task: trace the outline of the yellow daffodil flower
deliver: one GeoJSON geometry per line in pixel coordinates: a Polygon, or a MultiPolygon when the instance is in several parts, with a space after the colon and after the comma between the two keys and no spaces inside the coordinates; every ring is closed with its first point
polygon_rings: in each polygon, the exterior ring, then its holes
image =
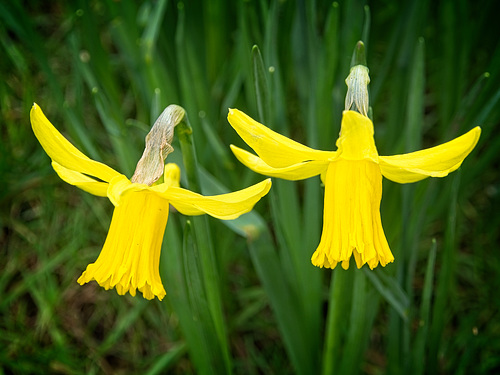
{"type": "Polygon", "coordinates": [[[135,297],[137,288],[147,300],[156,297],[161,301],[166,293],[161,281],[159,270],[161,246],[169,212],[169,203],[183,215],[199,215],[205,213],[217,218],[225,220],[234,219],[247,212],[269,191],[272,182],[268,179],[242,190],[231,193],[213,196],[203,196],[179,187],[180,169],[176,164],[170,163],[164,167],[163,182],[152,186],[140,183],[133,183],[125,176],[106,165],[88,158],[61,135],[45,116],[38,105],[34,103],[30,114],[32,127],[36,137],[52,161],[52,165],[59,177],[68,183],[97,196],[108,197],[115,207],[109,231],[104,245],[96,262],[89,265],[77,281],[82,285],[93,280],[106,289],[115,288],[120,295],[128,293],[135,297]]]}
{"type": "MultiPolygon", "coordinates": [[[[357,267],[361,268],[366,262],[372,270],[380,263],[383,267],[394,260],[381,225],[380,206],[382,194],[382,176],[399,183],[411,183],[430,177],[443,177],[458,168],[477,143],[480,135],[480,128],[476,127],[467,133],[451,141],[435,147],[402,155],[379,156],[374,140],[374,130],[372,121],[360,113],[349,110],[343,112],[340,135],[336,143],[337,151],[320,151],[309,148],[271,130],[237,109],[229,109],[228,121],[239,135],[258,155],[257,156],[231,144],[231,148],[238,160],[257,173],[289,180],[305,179],[320,174],[325,187],[323,229],[320,243],[312,257],[312,263],[317,267],[335,268],[339,261],[344,269],[348,268],[351,255],[354,255],[357,267]]],[[[354,105],[361,112],[368,110],[367,93],[357,87],[357,94],[347,96],[346,109],[354,105]]],[[[368,85],[366,67],[366,76],[361,85],[368,85]]]]}

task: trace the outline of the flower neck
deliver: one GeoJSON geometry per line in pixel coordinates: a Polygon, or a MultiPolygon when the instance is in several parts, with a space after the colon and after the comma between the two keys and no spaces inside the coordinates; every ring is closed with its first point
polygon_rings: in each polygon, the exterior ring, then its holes
{"type": "Polygon", "coordinates": [[[378,154],[373,137],[374,133],[373,125],[370,119],[354,111],[344,111],[343,115],[340,135],[336,144],[338,148],[339,157],[340,157],[346,160],[357,160],[370,159],[378,164],[378,154]]]}

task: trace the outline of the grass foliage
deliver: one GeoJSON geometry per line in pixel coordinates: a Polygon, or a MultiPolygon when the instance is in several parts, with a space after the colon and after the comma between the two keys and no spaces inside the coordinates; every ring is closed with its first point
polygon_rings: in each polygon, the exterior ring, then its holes
{"type": "Polygon", "coordinates": [[[500,49],[496,1],[338,1],[128,1],[83,0],[72,2],[0,1],[0,181],[0,374],[58,373],[63,374],[169,373],[176,374],[422,374],[426,373],[481,374],[500,372],[500,260],[499,251],[500,49]],[[87,155],[131,176],[144,146],[144,136],[162,109],[173,102],[186,108],[193,134],[189,139],[176,134],[173,153],[167,158],[182,165],[183,185],[201,189],[205,195],[239,189],[264,179],[239,164],[228,149],[230,144],[246,147],[226,121],[228,107],[239,108],[275,130],[312,147],[333,151],[340,126],[352,50],[359,39],[365,42],[371,79],[370,92],[378,151],[383,155],[412,151],[447,141],[479,124],[484,132],[476,149],[453,175],[403,186],[385,180],[381,212],[384,228],[396,261],[382,269],[325,270],[313,267],[309,260],[321,236],[323,191],[318,177],[294,183],[274,179],[272,189],[250,215],[225,223],[208,217],[188,218],[171,213],[162,249],[161,274],[168,295],[162,303],[100,289],[94,282],[81,287],[75,282],[87,264],[95,260],[107,234],[113,208],[109,201],[89,195],[59,180],[29,126],[29,109],[35,100],[58,129],[87,155]]]}

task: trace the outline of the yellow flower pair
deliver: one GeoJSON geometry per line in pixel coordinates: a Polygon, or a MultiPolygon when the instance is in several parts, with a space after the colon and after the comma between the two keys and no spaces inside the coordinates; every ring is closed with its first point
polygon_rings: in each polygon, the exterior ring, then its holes
{"type": "MultiPolygon", "coordinates": [[[[323,230],[320,243],[312,257],[312,264],[321,267],[334,268],[340,261],[343,268],[347,269],[352,254],[359,269],[366,263],[373,269],[379,264],[384,266],[394,260],[382,228],[380,213],[380,205],[382,194],[382,176],[399,183],[410,183],[429,177],[443,177],[458,168],[477,143],[480,135],[480,128],[476,127],[464,135],[439,146],[403,155],[379,156],[373,138],[374,131],[372,122],[366,115],[368,94],[362,89],[352,94],[346,108],[356,105],[360,113],[346,109],[343,114],[340,136],[337,141],[337,151],[323,151],[315,150],[280,135],[235,109],[229,111],[228,120],[243,140],[256,152],[258,157],[231,144],[231,149],[239,160],[249,168],[264,175],[291,180],[298,180],[320,175],[325,187],[323,230]]],[[[88,158],[63,137],[46,118],[38,105],[34,104],[31,113],[31,122],[35,135],[52,161],[53,168],[63,180],[95,195],[108,197],[115,207],[111,224],[104,246],[96,262],[89,265],[78,280],[81,285],[95,279],[105,289],[116,288],[118,293],[135,295],[137,288],[147,300],[157,297],[161,300],[165,295],[159,272],[161,245],[171,205],[184,215],[198,215],[206,213],[222,220],[233,219],[249,211],[271,188],[270,178],[245,189],[228,194],[206,197],[179,187],[180,171],[176,164],[167,164],[164,169],[163,182],[152,186],[133,182],[108,166],[88,158]]],[[[367,84],[367,72],[359,71],[366,76],[357,89],[367,84]]]]}

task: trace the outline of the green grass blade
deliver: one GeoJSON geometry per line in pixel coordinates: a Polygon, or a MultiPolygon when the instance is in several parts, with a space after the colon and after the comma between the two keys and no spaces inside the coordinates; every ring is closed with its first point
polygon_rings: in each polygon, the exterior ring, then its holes
{"type": "Polygon", "coordinates": [[[450,298],[454,292],[453,278],[456,267],[457,260],[456,247],[456,231],[457,209],[457,197],[460,183],[461,171],[455,173],[451,179],[451,189],[448,202],[449,206],[446,228],[444,250],[441,256],[441,268],[437,282],[436,295],[432,315],[432,323],[429,332],[429,339],[428,348],[429,356],[428,369],[431,371],[438,371],[438,361],[441,349],[440,345],[443,339],[443,331],[450,314],[450,298]]]}
{"type": "Polygon", "coordinates": [[[433,239],[427,263],[422,297],[422,301],[420,306],[419,321],[419,328],[416,334],[412,348],[413,360],[412,369],[412,373],[416,375],[423,374],[425,369],[426,347],[428,328],[430,325],[430,319],[431,299],[432,297],[434,276],[435,268],[434,270],[437,248],[437,243],[435,239],[433,239]]]}
{"type": "MultiPolygon", "coordinates": [[[[308,185],[308,190],[304,204],[304,208],[308,213],[308,221],[306,225],[301,225],[301,217],[297,191],[293,183],[277,180],[274,184],[274,190],[278,191],[277,195],[271,194],[272,204],[276,213],[274,219],[278,226],[281,233],[281,245],[285,253],[284,267],[288,279],[293,283],[291,286],[300,303],[296,308],[300,317],[298,324],[303,335],[301,339],[306,345],[308,351],[302,354],[310,357],[301,364],[302,368],[306,363],[316,363],[319,359],[319,345],[320,327],[319,323],[321,295],[320,290],[320,274],[310,264],[310,252],[305,252],[306,248],[313,245],[317,239],[317,233],[319,212],[318,207],[319,186],[311,181],[308,185]],[[308,240],[313,235],[314,241],[308,240]],[[305,236],[300,235],[305,232],[305,236]]],[[[270,104],[270,97],[268,90],[267,72],[264,66],[258,47],[254,46],[252,51],[253,75],[259,113],[262,122],[266,123],[265,118],[270,116],[267,109],[270,104]]],[[[285,336],[288,333],[282,331],[285,336]]]]}
{"type": "Polygon", "coordinates": [[[364,7],[364,19],[362,35],[361,39],[364,43],[365,44],[365,48],[368,49],[369,42],[369,38],[371,22],[371,18],[370,7],[366,4],[364,7]]]}
{"type": "Polygon", "coordinates": [[[146,61],[151,59],[160,33],[161,27],[161,23],[163,19],[168,1],[166,0],[160,0],[155,4],[154,9],[151,10],[152,16],[148,21],[142,35],[142,39],[141,41],[146,61]]]}
{"type": "Polygon", "coordinates": [[[221,374],[231,372],[226,367],[226,359],[223,352],[224,348],[220,345],[216,330],[209,305],[210,304],[204,283],[202,264],[200,261],[200,253],[197,244],[199,239],[193,238],[194,234],[192,225],[188,220],[184,229],[183,254],[183,264],[189,303],[193,321],[200,325],[200,330],[202,338],[201,342],[191,342],[193,354],[199,355],[204,347],[208,355],[209,365],[205,363],[202,367],[198,369],[201,373],[206,374],[220,373],[221,374]]]}
{"type": "Polygon", "coordinates": [[[165,256],[166,260],[162,262],[162,268],[167,281],[166,285],[167,297],[178,317],[180,326],[185,337],[188,351],[198,373],[209,374],[222,369],[217,367],[219,344],[214,344],[215,335],[213,323],[207,308],[207,302],[201,278],[198,254],[193,242],[191,228],[191,224],[186,224],[182,242],[177,236],[177,227],[175,218],[171,218],[167,227],[164,249],[167,249],[165,256]]]}
{"type": "Polygon", "coordinates": [[[271,237],[268,232],[264,232],[261,236],[254,241],[250,241],[248,244],[252,261],[254,265],[268,297],[271,306],[277,318],[277,323],[283,336],[284,343],[287,349],[290,359],[297,374],[308,374],[312,368],[318,367],[311,360],[307,343],[304,339],[306,333],[302,331],[301,316],[297,304],[296,294],[295,290],[291,288],[280,269],[282,269],[276,251],[273,247],[273,242],[271,237]]]}
{"type": "Polygon", "coordinates": [[[388,275],[385,270],[371,270],[365,269],[364,272],[368,279],[379,293],[398,314],[401,320],[408,321],[410,303],[407,294],[398,283],[396,279],[388,275]]]}
{"type": "Polygon", "coordinates": [[[169,369],[174,366],[177,360],[183,355],[186,350],[186,346],[184,343],[180,343],[175,346],[171,348],[164,354],[154,362],[154,363],[148,370],[144,375],[154,375],[163,374],[169,369]]]}
{"type": "Polygon", "coordinates": [[[253,77],[254,82],[257,101],[257,105],[259,117],[259,120],[261,123],[270,125],[270,103],[269,86],[267,76],[267,70],[265,69],[263,60],[259,49],[257,45],[254,45],[252,49],[252,55],[253,77]]]}
{"type": "Polygon", "coordinates": [[[119,317],[115,326],[109,333],[103,342],[98,346],[97,351],[102,355],[118,342],[123,336],[125,333],[139,318],[142,313],[148,305],[148,301],[141,299],[128,311],[124,315],[119,317]]]}
{"type": "MultiPolygon", "coordinates": [[[[223,314],[222,301],[220,293],[220,280],[218,272],[217,260],[213,245],[208,222],[205,216],[192,217],[197,247],[199,248],[199,253],[204,286],[207,297],[208,305],[215,326],[220,348],[224,357],[224,361],[227,373],[231,373],[232,369],[230,361],[229,348],[225,323],[223,314]]],[[[187,173],[188,185],[189,189],[196,192],[201,192],[199,173],[195,148],[192,133],[193,131],[186,116],[183,121],[176,128],[177,135],[180,141],[185,169],[187,173]]]]}

